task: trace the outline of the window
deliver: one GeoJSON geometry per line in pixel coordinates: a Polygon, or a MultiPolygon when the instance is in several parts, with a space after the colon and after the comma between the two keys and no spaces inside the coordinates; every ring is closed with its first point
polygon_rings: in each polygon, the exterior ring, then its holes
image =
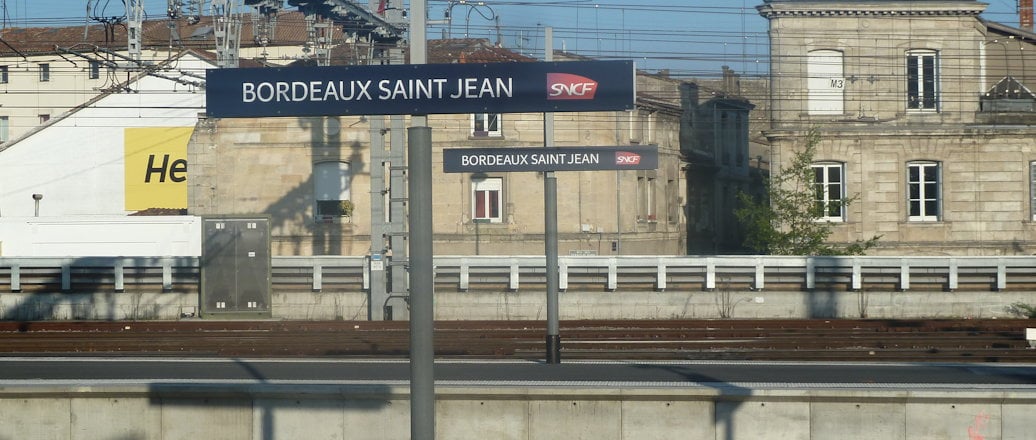
{"type": "Polygon", "coordinates": [[[46,82],[50,81],[50,65],[46,63],[42,63],[38,65],[39,71],[39,82],[46,82]]]}
{"type": "Polygon", "coordinates": [[[0,142],[5,142],[9,140],[9,116],[0,116],[0,142]]]}
{"type": "Polygon", "coordinates": [[[40,114],[38,115],[39,119],[39,123],[42,124],[50,120],[50,115],[48,114],[40,114]]]}
{"type": "Polygon", "coordinates": [[[1036,161],[1030,163],[1030,218],[1034,221],[1036,221],[1036,161]]]}
{"type": "Polygon", "coordinates": [[[938,88],[938,62],[937,51],[910,51],[907,55],[907,108],[912,110],[929,111],[936,111],[939,105],[938,88]]]}
{"type": "Polygon", "coordinates": [[[845,196],[844,187],[844,165],[839,163],[819,163],[811,166],[814,172],[815,213],[819,219],[830,221],[843,221],[845,217],[845,211],[844,200],[845,196]]]}
{"type": "Polygon", "coordinates": [[[501,115],[497,113],[477,113],[472,115],[472,136],[479,137],[502,137],[501,124],[501,115]]]}
{"type": "Polygon", "coordinates": [[[653,222],[657,221],[657,216],[655,204],[655,177],[648,175],[640,175],[637,179],[638,205],[638,221],[643,222],[653,222]]]}
{"type": "Polygon", "coordinates": [[[908,190],[908,219],[912,221],[938,221],[940,214],[940,175],[939,164],[934,162],[913,162],[908,164],[908,174],[907,178],[908,190]]]}
{"type": "Polygon", "coordinates": [[[746,159],[748,147],[747,135],[748,129],[747,119],[744,113],[735,113],[735,122],[733,127],[735,134],[733,144],[736,149],[736,153],[735,166],[740,168],[748,166],[748,162],[746,159]]]}
{"type": "Polygon", "coordinates": [[[350,184],[351,176],[349,164],[344,162],[321,162],[314,165],[314,186],[316,205],[315,214],[318,219],[327,220],[339,217],[351,217],[353,212],[353,206],[350,200],[350,184]]]}
{"type": "Polygon", "coordinates": [[[808,94],[808,113],[812,115],[840,115],[844,113],[844,96],[845,80],[843,76],[843,57],[842,52],[833,50],[816,50],[808,53],[808,78],[807,82],[808,94]]]}
{"type": "Polygon", "coordinates": [[[4,65],[6,66],[0,66],[0,84],[5,84],[9,83],[9,66],[4,65]]]}
{"type": "Polygon", "coordinates": [[[629,135],[631,144],[647,144],[652,142],[654,134],[653,131],[654,116],[652,112],[644,109],[639,109],[633,112],[629,112],[629,135]]]}
{"type": "Polygon", "coordinates": [[[89,61],[89,79],[99,79],[100,75],[100,62],[96,61],[89,61]]]}
{"type": "Polygon", "coordinates": [[[667,221],[671,224],[676,224],[679,220],[679,212],[683,199],[678,192],[678,185],[677,181],[671,179],[666,182],[666,200],[667,210],[666,208],[667,221]]]}
{"type": "Polygon", "coordinates": [[[733,140],[731,134],[736,133],[731,129],[730,112],[723,111],[720,116],[720,134],[722,141],[722,145],[717,145],[717,147],[721,149],[720,154],[722,165],[731,165],[732,156],[731,153],[731,148],[737,146],[732,142],[733,140]]]}
{"type": "Polygon", "coordinates": [[[498,223],[502,222],[501,210],[502,178],[473,178],[472,183],[472,222],[483,222],[498,223]]]}

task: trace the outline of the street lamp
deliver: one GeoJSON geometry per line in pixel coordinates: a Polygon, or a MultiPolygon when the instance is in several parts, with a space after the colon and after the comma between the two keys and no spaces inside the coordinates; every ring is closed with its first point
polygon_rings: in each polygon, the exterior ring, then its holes
{"type": "Polygon", "coordinates": [[[31,194],[34,201],[35,208],[34,213],[34,217],[39,217],[39,211],[40,201],[42,200],[43,196],[44,195],[37,193],[31,194]]]}

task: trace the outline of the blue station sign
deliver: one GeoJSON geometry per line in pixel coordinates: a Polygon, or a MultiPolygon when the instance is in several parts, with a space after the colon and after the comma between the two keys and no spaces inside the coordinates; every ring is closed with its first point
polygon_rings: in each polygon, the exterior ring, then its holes
{"type": "Polygon", "coordinates": [[[493,63],[481,64],[446,64],[208,69],[206,73],[206,112],[209,117],[223,118],[246,117],[373,115],[550,112],[633,110],[635,97],[635,75],[633,61],[573,61],[568,62],[493,63]]]}
{"type": "Polygon", "coordinates": [[[456,148],[443,150],[443,169],[445,173],[455,173],[545,171],[587,171],[610,170],[657,170],[658,162],[657,146],[612,146],[610,147],[551,147],[491,148],[456,148]]]}

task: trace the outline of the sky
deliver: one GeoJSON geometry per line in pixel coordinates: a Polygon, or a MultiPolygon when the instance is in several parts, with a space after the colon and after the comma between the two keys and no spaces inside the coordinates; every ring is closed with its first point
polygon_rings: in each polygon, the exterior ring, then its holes
{"type": "MultiPolygon", "coordinates": [[[[727,66],[746,76],[765,76],[767,53],[766,20],[758,15],[755,8],[762,0],[484,0],[468,0],[463,4],[458,0],[427,0],[429,21],[428,38],[438,38],[443,36],[487,38],[504,46],[540,58],[543,54],[545,26],[553,28],[554,48],[603,59],[633,59],[639,68],[652,71],[666,69],[674,76],[699,78],[720,76],[722,66],[727,66]],[[450,10],[452,18],[448,24],[444,19],[446,10],[450,10]]],[[[124,15],[124,0],[0,0],[3,26],[81,26],[88,21],[87,6],[92,16],[111,17],[124,15]]],[[[989,7],[983,15],[986,19],[1017,27],[1016,0],[987,0],[989,7]]],[[[166,17],[167,0],[144,0],[147,19],[166,17]]]]}

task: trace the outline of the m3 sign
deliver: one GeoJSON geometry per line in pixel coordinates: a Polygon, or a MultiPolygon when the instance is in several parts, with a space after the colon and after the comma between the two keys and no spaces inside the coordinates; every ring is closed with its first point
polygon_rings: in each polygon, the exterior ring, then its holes
{"type": "Polygon", "coordinates": [[[206,113],[210,117],[336,116],[356,115],[560,112],[628,110],[635,108],[635,75],[633,61],[575,61],[569,62],[494,63],[484,64],[448,64],[211,69],[206,72],[206,113]]]}

